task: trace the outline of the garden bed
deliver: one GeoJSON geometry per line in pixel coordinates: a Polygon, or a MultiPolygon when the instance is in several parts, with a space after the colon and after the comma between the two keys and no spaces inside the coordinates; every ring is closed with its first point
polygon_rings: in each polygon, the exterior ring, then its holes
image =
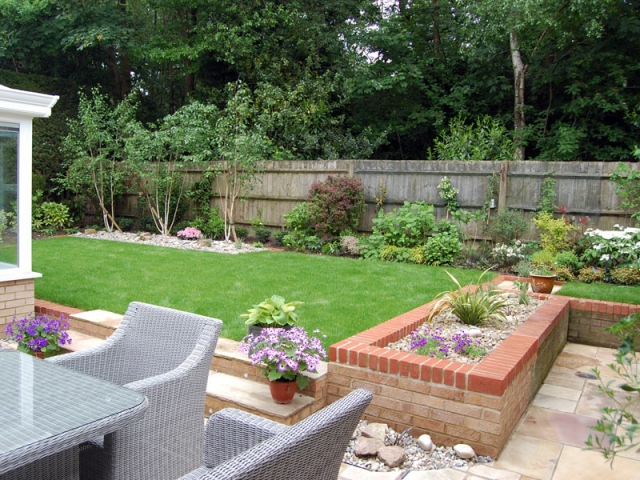
{"type": "MultiPolygon", "coordinates": [[[[482,361],[476,364],[467,364],[444,359],[432,358],[385,348],[389,343],[395,342],[409,334],[426,320],[435,302],[427,304],[331,346],[327,385],[330,403],[355,388],[364,387],[374,392],[375,396],[365,415],[366,420],[387,423],[398,432],[413,426],[412,435],[430,434],[436,443],[448,444],[467,443],[480,455],[497,456],[540,386],[567,339],[570,299],[551,295],[534,313],[482,361]]],[[[497,284],[505,278],[498,277],[497,284]]]]}

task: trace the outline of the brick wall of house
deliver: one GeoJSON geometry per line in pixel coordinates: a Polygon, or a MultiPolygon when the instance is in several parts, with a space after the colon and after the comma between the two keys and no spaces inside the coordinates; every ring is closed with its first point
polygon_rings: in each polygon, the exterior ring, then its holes
{"type": "Polygon", "coordinates": [[[12,321],[14,317],[22,317],[30,314],[34,312],[34,279],[27,279],[25,280],[19,280],[0,282],[0,329],[4,329],[7,324],[12,321]]]}

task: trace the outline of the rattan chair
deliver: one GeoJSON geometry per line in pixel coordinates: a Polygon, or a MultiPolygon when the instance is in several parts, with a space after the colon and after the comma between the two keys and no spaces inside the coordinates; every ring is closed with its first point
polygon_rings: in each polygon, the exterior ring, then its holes
{"type": "Polygon", "coordinates": [[[89,374],[143,393],[149,399],[149,407],[144,417],[118,431],[82,445],[80,449],[81,480],[121,479],[144,480],[175,479],[201,465],[203,452],[202,438],[206,384],[211,361],[222,325],[220,320],[133,301],[129,306],[120,326],[102,345],[89,350],[53,357],[49,361],[89,374]]]}
{"type": "Polygon", "coordinates": [[[372,398],[372,393],[363,389],[359,389],[290,427],[235,409],[222,409],[211,417],[206,427],[204,465],[185,476],[182,480],[336,480],[346,448],[362,415],[372,398]]]}

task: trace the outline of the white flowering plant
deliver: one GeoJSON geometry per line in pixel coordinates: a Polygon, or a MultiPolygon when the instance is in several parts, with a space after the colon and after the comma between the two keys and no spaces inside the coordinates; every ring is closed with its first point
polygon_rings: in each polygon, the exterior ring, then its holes
{"type": "Polygon", "coordinates": [[[498,243],[494,246],[491,252],[491,258],[497,265],[501,267],[514,265],[521,260],[526,258],[526,252],[529,247],[518,240],[511,244],[498,243]]]}
{"type": "Polygon", "coordinates": [[[613,230],[598,230],[588,229],[585,233],[583,241],[584,249],[580,258],[586,265],[593,267],[600,267],[608,270],[619,265],[639,264],[640,260],[640,228],[623,227],[615,224],[613,230]]]}

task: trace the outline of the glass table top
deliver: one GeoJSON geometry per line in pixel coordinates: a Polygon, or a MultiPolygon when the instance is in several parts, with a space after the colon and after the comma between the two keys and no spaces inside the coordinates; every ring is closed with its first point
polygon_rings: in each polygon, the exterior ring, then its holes
{"type": "Polygon", "coordinates": [[[142,394],[113,384],[45,361],[19,352],[0,350],[0,416],[2,420],[0,428],[0,459],[4,454],[77,429],[132,409],[138,408],[147,400],[142,394]]]}

